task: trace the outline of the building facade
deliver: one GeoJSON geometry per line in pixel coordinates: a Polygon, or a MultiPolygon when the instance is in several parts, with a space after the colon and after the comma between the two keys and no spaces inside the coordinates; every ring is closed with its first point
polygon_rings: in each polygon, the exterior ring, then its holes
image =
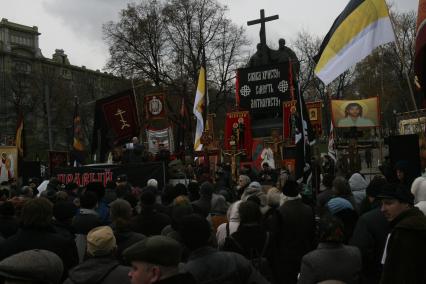
{"type": "Polygon", "coordinates": [[[24,128],[26,155],[26,159],[34,159],[38,157],[45,157],[47,150],[69,150],[72,136],[72,124],[75,98],[77,97],[80,103],[79,111],[82,119],[82,126],[86,144],[88,149],[92,132],[95,101],[99,99],[129,88],[131,85],[128,81],[105,72],[89,70],[83,66],[73,66],[62,49],[57,49],[51,58],[44,57],[39,47],[39,38],[40,34],[37,27],[30,27],[10,22],[6,19],[2,19],[0,23],[0,145],[13,145],[15,140],[15,133],[19,114],[22,113],[24,120],[24,128]]]}

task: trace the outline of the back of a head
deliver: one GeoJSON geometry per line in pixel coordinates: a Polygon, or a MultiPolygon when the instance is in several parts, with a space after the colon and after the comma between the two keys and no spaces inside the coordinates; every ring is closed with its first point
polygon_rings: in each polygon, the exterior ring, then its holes
{"type": "Polygon", "coordinates": [[[152,207],[155,203],[155,195],[152,191],[148,190],[144,191],[143,191],[140,197],[140,202],[143,208],[148,208],[152,207]]]}
{"type": "Polygon", "coordinates": [[[246,201],[240,203],[238,211],[239,211],[240,220],[240,224],[258,224],[260,223],[262,218],[262,214],[260,210],[259,205],[254,202],[250,201],[246,201]]]}
{"type": "Polygon", "coordinates": [[[0,275],[11,282],[6,283],[25,283],[52,284],[61,283],[61,279],[64,269],[62,261],[59,256],[52,252],[45,250],[40,250],[36,249],[21,252],[4,259],[0,263],[0,275]]]}
{"type": "Polygon", "coordinates": [[[132,215],[132,208],[129,202],[125,200],[121,199],[118,199],[111,203],[110,204],[110,213],[112,221],[114,222],[120,219],[123,220],[130,220],[130,219],[132,215]]]}
{"type": "Polygon", "coordinates": [[[208,182],[203,182],[201,185],[200,190],[200,194],[201,196],[210,197],[212,196],[214,189],[214,187],[212,183],[208,182]]]}
{"type": "Polygon", "coordinates": [[[175,240],[171,238],[164,236],[156,235],[144,239],[134,244],[125,250],[123,254],[124,259],[128,262],[138,261],[166,267],[176,267],[179,263],[181,259],[182,250],[182,246],[175,240]]]}
{"type": "Polygon", "coordinates": [[[54,204],[53,209],[53,215],[55,219],[61,222],[67,221],[72,219],[76,213],[77,208],[76,207],[73,202],[67,201],[59,201],[54,204]]]}
{"type": "Polygon", "coordinates": [[[186,247],[192,251],[202,247],[208,245],[211,234],[211,227],[207,220],[201,216],[197,214],[193,214],[183,217],[180,223],[179,232],[183,243],[186,247]]]}
{"type": "Polygon", "coordinates": [[[384,176],[377,175],[371,180],[366,189],[366,192],[367,196],[374,197],[374,198],[378,196],[376,195],[379,195],[383,188],[387,183],[387,182],[384,176]]]}
{"type": "Polygon", "coordinates": [[[280,205],[281,197],[281,193],[279,189],[275,187],[273,187],[269,189],[266,196],[267,204],[268,206],[273,207],[277,207],[280,205]]]}
{"type": "Polygon", "coordinates": [[[27,201],[22,209],[21,216],[21,222],[23,227],[34,228],[46,228],[50,226],[53,213],[53,206],[51,202],[47,199],[43,198],[37,198],[27,201]]]}
{"type": "Polygon", "coordinates": [[[426,178],[424,177],[417,177],[413,182],[411,186],[411,192],[415,197],[415,203],[421,202],[422,201],[426,201],[426,178]]]}
{"type": "Polygon", "coordinates": [[[110,226],[101,226],[93,229],[87,234],[87,252],[90,256],[99,257],[112,255],[116,247],[116,240],[113,232],[110,226]]]}
{"type": "Polygon", "coordinates": [[[157,189],[158,187],[158,181],[155,179],[149,179],[147,182],[147,186],[153,187],[153,188],[157,189]]]}
{"type": "Polygon", "coordinates": [[[351,189],[348,182],[345,178],[338,176],[333,181],[333,190],[337,197],[338,196],[347,196],[352,194],[351,189]]]}
{"type": "Polygon", "coordinates": [[[330,188],[331,188],[333,184],[334,176],[330,174],[327,174],[327,173],[323,175],[322,183],[325,187],[330,188]]]}
{"type": "Polygon", "coordinates": [[[324,214],[320,219],[318,228],[319,234],[319,241],[322,242],[333,242],[340,243],[344,241],[344,236],[343,223],[336,217],[329,214],[324,214]]]}
{"type": "Polygon", "coordinates": [[[29,186],[23,186],[20,191],[20,195],[26,197],[33,197],[33,191],[31,187],[29,186]]]}
{"type": "Polygon", "coordinates": [[[96,206],[98,201],[98,197],[97,196],[94,192],[90,191],[85,191],[81,197],[80,198],[80,204],[81,208],[88,209],[94,209],[96,206]]]}
{"type": "Polygon", "coordinates": [[[90,182],[86,187],[86,191],[90,191],[95,193],[97,197],[98,201],[102,199],[105,194],[105,188],[101,182],[90,182]]]}

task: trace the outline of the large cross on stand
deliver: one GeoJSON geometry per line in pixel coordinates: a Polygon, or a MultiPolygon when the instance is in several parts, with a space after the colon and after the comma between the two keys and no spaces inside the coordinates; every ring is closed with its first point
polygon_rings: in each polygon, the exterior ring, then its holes
{"type": "Polygon", "coordinates": [[[238,150],[237,148],[236,141],[234,140],[232,141],[230,141],[231,146],[231,150],[228,150],[224,151],[224,154],[231,157],[231,173],[234,180],[237,180],[239,161],[238,157],[246,154],[244,150],[238,150]]]}
{"type": "Polygon", "coordinates": [[[260,23],[261,24],[260,35],[260,42],[262,45],[262,47],[266,47],[266,37],[265,24],[266,22],[275,20],[279,19],[279,16],[277,15],[266,17],[265,18],[265,14],[264,9],[261,9],[260,12],[260,19],[249,21],[247,23],[248,26],[258,24],[260,23]]]}

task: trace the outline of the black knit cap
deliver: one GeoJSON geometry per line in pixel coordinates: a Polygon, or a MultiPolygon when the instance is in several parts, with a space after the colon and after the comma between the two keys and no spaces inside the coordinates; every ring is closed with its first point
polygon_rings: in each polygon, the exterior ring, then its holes
{"type": "Polygon", "coordinates": [[[395,199],[401,202],[401,203],[405,203],[413,205],[414,203],[414,196],[410,191],[410,189],[406,186],[402,184],[398,184],[392,183],[394,184],[388,184],[384,186],[381,192],[377,197],[377,198],[384,199],[395,199]]]}
{"type": "Polygon", "coordinates": [[[156,236],[152,236],[138,242],[126,249],[123,253],[125,260],[130,262],[134,261],[147,262],[147,263],[165,266],[177,266],[181,260],[182,246],[175,240],[171,238],[163,236],[157,235],[156,236]]]}
{"type": "Polygon", "coordinates": [[[381,192],[384,187],[387,183],[386,179],[382,176],[375,176],[370,182],[366,189],[366,194],[369,196],[373,197],[377,197],[381,192]]]}

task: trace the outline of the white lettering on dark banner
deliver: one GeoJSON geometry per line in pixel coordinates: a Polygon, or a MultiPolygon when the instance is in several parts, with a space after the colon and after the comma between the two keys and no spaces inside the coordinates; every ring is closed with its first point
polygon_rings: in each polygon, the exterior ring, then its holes
{"type": "Polygon", "coordinates": [[[256,95],[260,95],[272,93],[274,92],[273,85],[271,84],[266,84],[264,85],[260,85],[256,86],[256,95]]]}
{"type": "Polygon", "coordinates": [[[275,107],[279,107],[280,105],[280,99],[277,97],[269,97],[271,98],[257,99],[251,99],[251,109],[262,108],[275,107]]]}
{"type": "Polygon", "coordinates": [[[280,77],[280,73],[279,69],[270,69],[272,70],[268,70],[257,72],[252,72],[247,74],[248,82],[252,82],[264,80],[279,79],[280,77]]]}

